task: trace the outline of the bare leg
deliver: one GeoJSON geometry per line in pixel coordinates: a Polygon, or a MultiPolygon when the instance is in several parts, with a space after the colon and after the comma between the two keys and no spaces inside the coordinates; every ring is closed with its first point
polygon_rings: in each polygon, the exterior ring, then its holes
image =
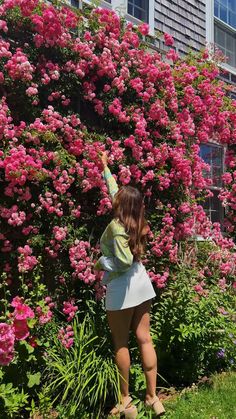
{"type": "Polygon", "coordinates": [[[152,339],[150,335],[150,314],[151,300],[150,300],[143,303],[136,307],[134,313],[132,321],[132,329],[134,330],[140,350],[142,362],[146,380],[146,400],[149,401],[153,399],[156,395],[157,364],[157,359],[155,350],[153,346],[152,339]]]}
{"type": "Polygon", "coordinates": [[[127,309],[114,311],[107,311],[108,322],[112,335],[114,345],[115,357],[115,361],[117,366],[120,373],[120,381],[121,401],[125,402],[129,395],[129,380],[130,358],[128,347],[129,332],[134,311],[134,308],[127,309]]]}

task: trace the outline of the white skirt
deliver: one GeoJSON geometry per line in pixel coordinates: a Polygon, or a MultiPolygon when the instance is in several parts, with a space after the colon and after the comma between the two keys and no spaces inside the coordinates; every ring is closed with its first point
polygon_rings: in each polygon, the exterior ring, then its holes
{"type": "Polygon", "coordinates": [[[116,278],[111,280],[107,285],[106,296],[106,310],[111,311],[124,309],[133,307],[139,305],[145,301],[152,299],[156,295],[154,290],[150,279],[143,264],[139,262],[134,262],[128,271],[116,278]]]}

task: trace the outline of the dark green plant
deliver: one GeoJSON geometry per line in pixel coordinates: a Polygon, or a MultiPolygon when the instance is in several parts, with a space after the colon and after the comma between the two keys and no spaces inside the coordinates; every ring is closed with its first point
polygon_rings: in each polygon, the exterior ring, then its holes
{"type": "Polygon", "coordinates": [[[118,385],[119,379],[118,372],[112,360],[107,340],[97,335],[94,323],[94,319],[87,315],[81,324],[77,317],[73,323],[74,337],[74,345],[68,350],[61,345],[56,337],[53,345],[48,348],[46,357],[47,363],[47,372],[46,370],[48,388],[55,406],[59,404],[59,410],[62,409],[67,418],[85,418],[87,414],[92,412],[95,418],[99,418],[106,401],[111,398],[117,399],[119,392],[118,385]]]}
{"type": "Polygon", "coordinates": [[[19,413],[24,411],[23,410],[28,404],[28,400],[29,396],[24,391],[24,390],[13,386],[13,384],[5,382],[4,372],[0,371],[0,419],[23,418],[23,414],[19,413]]]}
{"type": "Polygon", "coordinates": [[[214,282],[208,285],[204,294],[200,296],[193,287],[198,283],[197,279],[198,273],[197,269],[189,267],[183,264],[176,272],[175,280],[171,281],[168,287],[154,303],[152,317],[152,328],[160,365],[160,371],[170,383],[184,385],[197,380],[201,375],[220,370],[235,367],[236,347],[236,327],[235,318],[236,296],[229,287],[223,291],[214,282]]]}

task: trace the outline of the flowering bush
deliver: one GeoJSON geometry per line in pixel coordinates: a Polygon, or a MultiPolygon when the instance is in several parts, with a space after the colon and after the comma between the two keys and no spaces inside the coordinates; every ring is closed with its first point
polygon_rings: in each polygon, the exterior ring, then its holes
{"type": "Polygon", "coordinates": [[[222,175],[223,187],[220,196],[222,203],[227,209],[227,218],[225,222],[225,227],[229,234],[235,239],[235,224],[236,216],[235,218],[236,202],[236,197],[235,193],[236,187],[235,188],[236,174],[235,170],[236,166],[236,160],[234,150],[235,150],[235,146],[233,143],[229,148],[227,152],[226,159],[227,168],[226,172],[222,175]]]}
{"type": "MultiPolygon", "coordinates": [[[[69,7],[48,5],[34,0],[3,0],[0,6],[1,23],[0,52],[0,179],[2,191],[0,206],[1,231],[0,235],[3,303],[4,313],[1,319],[0,364],[9,364],[14,358],[14,346],[18,340],[27,339],[30,345],[36,345],[44,325],[51,322],[55,313],[58,318],[71,322],[76,312],[83,314],[89,302],[94,305],[105,294],[100,282],[101,276],[92,270],[99,251],[98,240],[110,217],[111,202],[101,173],[102,169],[98,156],[98,151],[109,150],[109,163],[120,185],[133,184],[143,191],[150,225],[149,242],[145,264],[157,289],[164,290],[172,283],[179,268],[179,255],[181,244],[199,235],[215,244],[210,250],[208,264],[200,267],[196,283],[192,284],[192,291],[207,299],[212,270],[218,274],[214,276],[214,284],[222,291],[226,290],[233,295],[235,287],[235,257],[233,240],[221,235],[219,224],[211,225],[200,204],[209,193],[210,180],[203,176],[203,171],[210,170],[199,155],[200,144],[212,140],[227,146],[232,150],[236,141],[236,103],[226,96],[228,87],[218,80],[219,70],[212,60],[207,60],[208,52],[181,60],[172,48],[167,53],[168,63],[156,52],[150,53],[143,48],[143,36],[148,34],[147,24],[136,28],[130,23],[126,25],[114,12],[98,8],[87,13],[72,11],[69,7]],[[7,346],[2,343],[5,339],[10,342],[7,346]]],[[[228,231],[234,233],[234,177],[235,157],[231,150],[226,163],[228,167],[221,196],[229,210],[227,224],[228,231]]],[[[57,331],[58,338],[68,349],[73,343],[73,331],[65,322],[57,331]]],[[[174,40],[167,34],[163,34],[166,45],[172,46],[174,40]]]]}
{"type": "Polygon", "coordinates": [[[198,248],[184,248],[184,258],[181,263],[181,269],[177,270],[175,277],[164,291],[161,300],[154,303],[153,312],[153,327],[155,331],[154,338],[158,347],[160,373],[171,383],[188,384],[196,381],[202,376],[218,370],[226,369],[230,367],[235,369],[236,339],[235,297],[225,279],[220,279],[220,272],[216,268],[215,260],[208,256],[214,248],[217,255],[217,248],[213,247],[211,243],[201,243],[198,248]]]}

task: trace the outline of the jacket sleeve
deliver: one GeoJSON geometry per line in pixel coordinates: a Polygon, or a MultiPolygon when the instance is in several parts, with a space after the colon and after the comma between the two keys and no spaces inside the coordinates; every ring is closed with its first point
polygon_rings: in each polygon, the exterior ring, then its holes
{"type": "Polygon", "coordinates": [[[131,266],[133,262],[133,255],[128,244],[127,238],[122,235],[116,235],[113,242],[114,248],[114,256],[111,257],[101,256],[96,263],[94,268],[97,270],[103,270],[111,272],[124,272],[128,270],[131,266]]]}
{"type": "Polygon", "coordinates": [[[109,193],[112,199],[114,198],[114,196],[118,191],[118,186],[114,177],[111,173],[109,168],[106,166],[103,172],[103,176],[105,180],[108,190],[109,193]]]}

